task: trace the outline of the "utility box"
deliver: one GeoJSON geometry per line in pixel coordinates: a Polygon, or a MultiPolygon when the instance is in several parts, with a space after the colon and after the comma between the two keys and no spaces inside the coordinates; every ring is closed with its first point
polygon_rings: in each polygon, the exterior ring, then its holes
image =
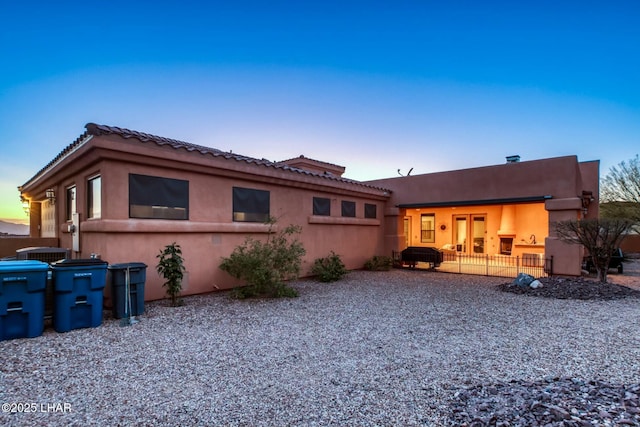
{"type": "Polygon", "coordinates": [[[147,265],[140,262],[113,264],[108,267],[108,280],[111,291],[111,299],[112,309],[114,318],[120,319],[130,316],[137,316],[144,313],[144,293],[146,277],[146,271],[147,265]],[[129,299],[127,299],[127,289],[128,287],[129,299]]]}
{"type": "Polygon", "coordinates": [[[96,327],[102,325],[103,309],[103,292],[106,282],[107,262],[97,259],[68,259],[52,264],[54,299],[53,326],[57,332],[66,332],[74,329],[96,327]]]}
{"type": "Polygon", "coordinates": [[[49,264],[35,260],[0,261],[0,340],[5,340],[19,338],[30,338],[42,335],[44,327],[45,290],[49,264]]]}

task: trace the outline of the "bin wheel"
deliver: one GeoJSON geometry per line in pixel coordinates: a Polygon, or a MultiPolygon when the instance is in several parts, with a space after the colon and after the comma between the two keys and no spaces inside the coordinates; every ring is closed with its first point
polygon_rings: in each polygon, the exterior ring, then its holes
{"type": "Polygon", "coordinates": [[[618,266],[617,270],[619,274],[622,274],[623,272],[623,266],[622,264],[618,266]]]}

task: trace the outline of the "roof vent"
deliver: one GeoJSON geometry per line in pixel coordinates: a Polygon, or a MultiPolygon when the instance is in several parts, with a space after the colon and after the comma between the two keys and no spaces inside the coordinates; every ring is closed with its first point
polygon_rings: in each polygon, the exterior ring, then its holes
{"type": "Polygon", "coordinates": [[[515,163],[520,161],[520,156],[518,155],[510,155],[512,156],[507,156],[506,159],[507,163],[515,163]]]}

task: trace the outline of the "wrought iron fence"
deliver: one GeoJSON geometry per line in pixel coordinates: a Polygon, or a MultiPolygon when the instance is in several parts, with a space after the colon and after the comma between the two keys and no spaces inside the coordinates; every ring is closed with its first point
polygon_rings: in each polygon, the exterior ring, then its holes
{"type": "MultiPolygon", "coordinates": [[[[520,273],[525,273],[537,277],[547,277],[553,275],[553,257],[545,258],[543,254],[524,254],[520,256],[476,254],[464,254],[444,252],[442,263],[436,267],[436,271],[464,274],[480,275],[504,277],[515,277],[520,273]]],[[[399,253],[394,253],[394,257],[397,261],[399,253]]],[[[417,263],[416,267],[420,268],[422,263],[417,263]]],[[[432,267],[425,264],[426,268],[432,267]]]]}
{"type": "Polygon", "coordinates": [[[453,272],[463,274],[470,274],[505,277],[515,277],[520,273],[525,273],[537,277],[545,277],[553,275],[553,257],[546,258],[541,254],[524,254],[521,256],[511,256],[499,255],[443,253],[443,263],[438,267],[438,271],[453,272]]]}

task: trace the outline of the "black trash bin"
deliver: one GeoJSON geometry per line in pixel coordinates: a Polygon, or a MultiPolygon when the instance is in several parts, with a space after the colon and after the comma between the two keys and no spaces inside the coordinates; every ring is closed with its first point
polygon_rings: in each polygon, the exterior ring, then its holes
{"type": "Polygon", "coordinates": [[[146,278],[146,271],[147,265],[140,262],[112,264],[108,268],[110,275],[111,296],[112,310],[114,318],[120,319],[132,316],[138,316],[144,313],[144,290],[146,278]],[[127,300],[127,285],[129,289],[129,300],[127,300]]]}

